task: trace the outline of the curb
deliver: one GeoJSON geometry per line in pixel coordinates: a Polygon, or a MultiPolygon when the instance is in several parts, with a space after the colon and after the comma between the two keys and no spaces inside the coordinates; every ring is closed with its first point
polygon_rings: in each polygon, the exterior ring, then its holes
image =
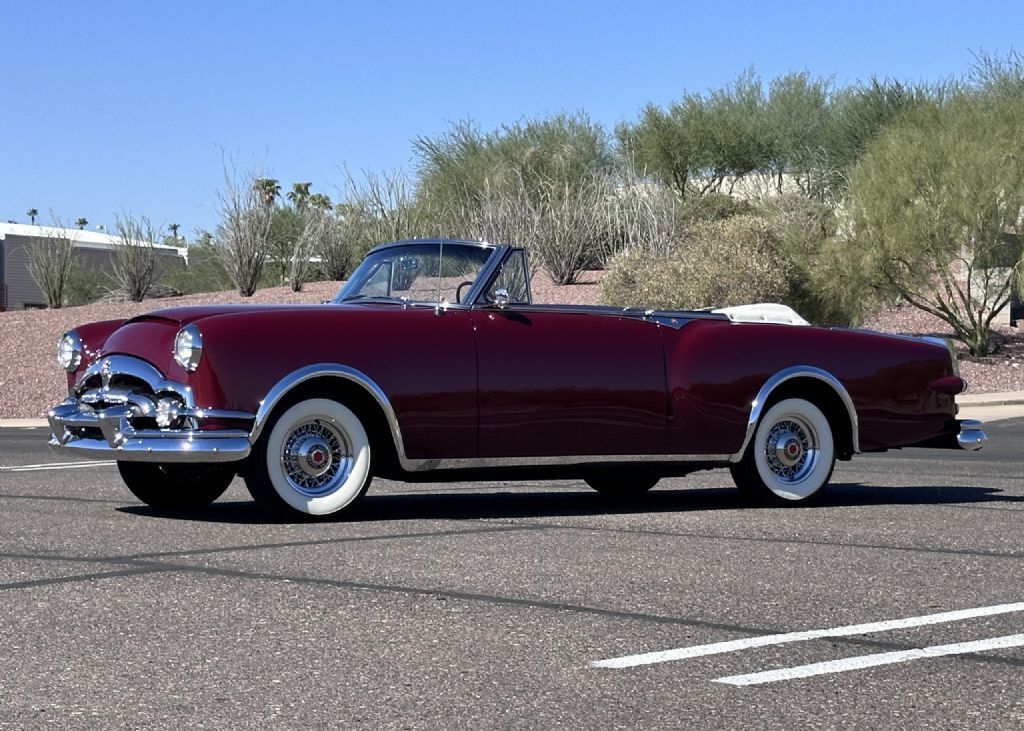
{"type": "Polygon", "coordinates": [[[41,418],[39,419],[0,419],[0,429],[9,428],[38,428],[48,426],[48,421],[41,418]]]}

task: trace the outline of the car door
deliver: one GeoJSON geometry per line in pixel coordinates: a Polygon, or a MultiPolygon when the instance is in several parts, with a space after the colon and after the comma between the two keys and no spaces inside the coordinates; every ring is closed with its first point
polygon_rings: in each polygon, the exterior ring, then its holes
{"type": "Polygon", "coordinates": [[[657,324],[620,316],[613,310],[536,306],[511,300],[504,308],[485,306],[473,310],[478,355],[479,455],[483,457],[656,454],[664,452],[667,406],[663,348],[657,324]]]}

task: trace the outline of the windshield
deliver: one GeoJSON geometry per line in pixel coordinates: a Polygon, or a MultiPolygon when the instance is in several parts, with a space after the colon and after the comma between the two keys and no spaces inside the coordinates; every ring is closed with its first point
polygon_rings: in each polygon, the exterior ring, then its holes
{"type": "Polygon", "coordinates": [[[338,302],[367,298],[393,299],[405,302],[463,302],[473,283],[493,252],[493,248],[461,243],[422,242],[388,247],[370,253],[354,272],[333,301],[338,302]]]}

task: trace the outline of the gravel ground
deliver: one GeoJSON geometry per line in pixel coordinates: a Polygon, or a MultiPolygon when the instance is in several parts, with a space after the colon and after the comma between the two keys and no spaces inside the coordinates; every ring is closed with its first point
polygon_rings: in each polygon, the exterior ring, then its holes
{"type": "MultiPolygon", "coordinates": [[[[0,313],[0,418],[31,418],[43,416],[47,408],[61,399],[66,390],[65,379],[54,362],[56,342],[62,333],[78,325],[94,321],[130,317],[163,307],[231,303],[241,300],[235,292],[218,292],[134,303],[107,303],[55,310],[16,311],[0,313]]],[[[1002,346],[995,356],[978,360],[961,351],[961,371],[975,393],[1024,390],[1024,335],[1006,325],[996,329],[1002,346]]],[[[599,298],[601,272],[585,272],[577,285],[555,286],[545,274],[538,274],[531,284],[535,302],[571,304],[594,304],[599,298]]],[[[864,325],[869,328],[889,332],[950,336],[949,327],[935,318],[909,307],[899,307],[881,312],[864,325]]],[[[293,293],[286,286],[260,290],[248,302],[310,304],[332,297],[338,288],[338,282],[316,282],[308,284],[302,293],[293,293]]]]}

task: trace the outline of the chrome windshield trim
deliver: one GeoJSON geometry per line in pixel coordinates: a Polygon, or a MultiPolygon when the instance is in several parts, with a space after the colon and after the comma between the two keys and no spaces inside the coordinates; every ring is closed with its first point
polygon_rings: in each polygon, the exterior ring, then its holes
{"type": "MultiPolygon", "coordinates": [[[[464,303],[473,302],[483,280],[490,278],[491,272],[495,267],[495,262],[504,258],[504,252],[511,247],[482,241],[473,241],[454,239],[434,239],[411,239],[380,244],[367,252],[357,269],[372,255],[389,249],[412,246],[435,246],[440,248],[439,255],[443,257],[445,247],[473,248],[491,252],[485,261],[464,299],[464,303]]],[[[402,300],[402,298],[390,297],[394,301],[407,307],[425,304],[434,307],[439,304],[451,305],[460,303],[440,303],[429,300],[402,300]]],[[[360,301],[360,298],[340,297],[341,293],[349,286],[351,278],[328,303],[335,304],[343,304],[360,301]]]]}
{"type": "Polygon", "coordinates": [[[812,366],[800,365],[784,369],[771,376],[763,385],[752,402],[743,443],[738,451],[731,456],[730,461],[735,463],[740,462],[755,432],[765,404],[773,391],[784,382],[797,378],[812,378],[823,382],[833,389],[844,405],[850,420],[853,453],[860,453],[859,436],[859,420],[853,401],[845,387],[836,377],[824,370],[812,366]]]}
{"type": "Polygon", "coordinates": [[[471,306],[479,301],[492,279],[497,276],[501,265],[508,256],[513,247],[506,245],[497,245],[494,252],[479,273],[460,304],[471,306]]]}

